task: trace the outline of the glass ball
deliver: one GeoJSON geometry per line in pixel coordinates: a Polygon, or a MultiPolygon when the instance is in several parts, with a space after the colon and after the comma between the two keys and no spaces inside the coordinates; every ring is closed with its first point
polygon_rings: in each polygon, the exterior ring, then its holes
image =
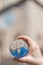
{"type": "Polygon", "coordinates": [[[19,58],[23,57],[27,55],[29,51],[29,48],[27,44],[24,40],[20,39],[16,39],[18,40],[13,41],[10,45],[9,49],[12,56],[14,56],[14,58],[19,58]]]}

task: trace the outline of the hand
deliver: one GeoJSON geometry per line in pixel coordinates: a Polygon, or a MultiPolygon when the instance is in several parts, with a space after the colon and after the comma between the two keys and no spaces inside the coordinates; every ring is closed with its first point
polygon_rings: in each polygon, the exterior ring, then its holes
{"type": "Polygon", "coordinates": [[[43,65],[43,61],[41,52],[39,47],[36,42],[33,41],[33,40],[26,36],[19,36],[18,39],[22,39],[26,41],[28,44],[30,48],[28,55],[19,59],[20,62],[25,62],[31,65],[31,64],[38,65],[43,65]]]}

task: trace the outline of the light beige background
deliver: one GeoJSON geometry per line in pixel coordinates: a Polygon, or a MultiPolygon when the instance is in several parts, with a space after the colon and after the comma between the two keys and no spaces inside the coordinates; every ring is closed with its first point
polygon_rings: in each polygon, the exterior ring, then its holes
{"type": "MultiPolygon", "coordinates": [[[[43,49],[43,8],[42,8],[36,4],[36,3],[32,1],[28,1],[26,4],[20,7],[13,10],[15,13],[16,11],[17,16],[17,20],[15,21],[17,21],[16,25],[15,25],[10,29],[8,29],[5,36],[3,37],[4,41],[1,49],[0,48],[1,51],[0,56],[1,54],[0,58],[1,57],[1,61],[0,62],[3,62],[2,65],[27,65],[25,64],[19,63],[15,61],[11,60],[7,61],[9,60],[5,61],[2,61],[2,59],[6,57],[7,55],[10,56],[11,56],[9,52],[9,46],[11,41],[17,37],[15,36],[21,35],[19,34],[24,34],[31,37],[31,38],[37,42],[41,49],[43,49]]],[[[6,6],[5,5],[4,2],[5,4],[4,0],[3,2],[0,0],[2,2],[0,2],[1,4],[0,9],[1,9],[6,6]],[[3,6],[3,5],[4,5],[4,6],[3,6]]],[[[42,5],[43,1],[43,0],[39,0],[39,1],[42,5]]],[[[11,1],[10,0],[10,2],[11,2],[11,1]]],[[[1,22],[1,21],[0,20],[0,22],[1,22]]]]}

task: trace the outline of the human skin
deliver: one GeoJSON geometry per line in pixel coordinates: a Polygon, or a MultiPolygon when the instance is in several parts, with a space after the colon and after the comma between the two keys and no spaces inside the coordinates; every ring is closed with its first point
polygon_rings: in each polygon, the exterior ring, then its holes
{"type": "Polygon", "coordinates": [[[18,37],[18,39],[22,39],[28,43],[30,49],[28,55],[19,59],[19,62],[24,62],[29,64],[30,65],[43,65],[43,60],[41,52],[39,47],[38,44],[29,37],[27,36],[22,35],[18,37]]]}

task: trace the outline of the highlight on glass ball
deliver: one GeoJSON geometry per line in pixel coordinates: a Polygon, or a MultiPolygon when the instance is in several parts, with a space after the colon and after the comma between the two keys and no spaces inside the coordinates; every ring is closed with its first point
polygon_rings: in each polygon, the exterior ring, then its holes
{"type": "Polygon", "coordinates": [[[15,58],[19,58],[23,57],[27,55],[29,51],[29,48],[26,42],[25,41],[21,39],[16,39],[18,40],[13,41],[10,45],[9,47],[11,55],[15,58]]]}

